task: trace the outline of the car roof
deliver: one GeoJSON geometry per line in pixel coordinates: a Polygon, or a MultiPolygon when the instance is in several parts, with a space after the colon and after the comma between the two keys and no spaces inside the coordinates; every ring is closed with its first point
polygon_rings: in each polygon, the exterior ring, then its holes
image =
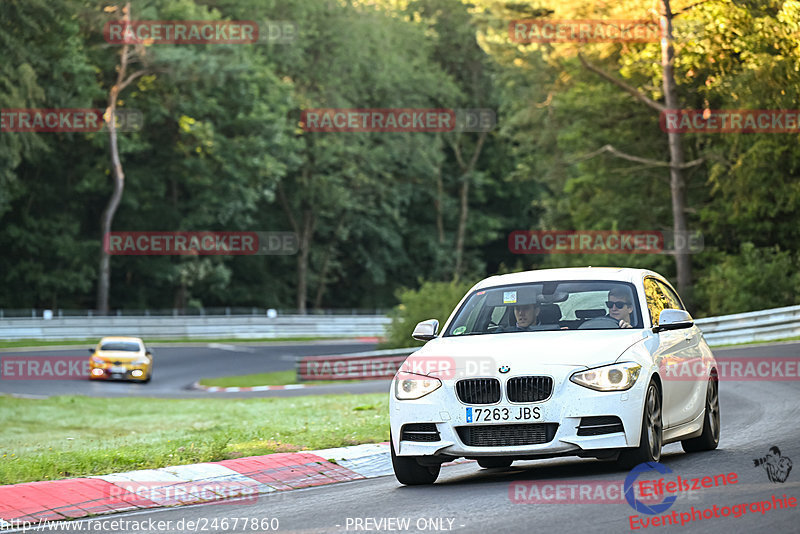
{"type": "Polygon", "coordinates": [[[647,275],[663,278],[660,274],[650,270],[643,269],[608,267],[575,267],[571,268],[561,268],[534,270],[493,276],[483,280],[474,286],[473,290],[488,288],[507,285],[547,281],[576,280],[593,280],[618,281],[636,283],[647,275]]]}

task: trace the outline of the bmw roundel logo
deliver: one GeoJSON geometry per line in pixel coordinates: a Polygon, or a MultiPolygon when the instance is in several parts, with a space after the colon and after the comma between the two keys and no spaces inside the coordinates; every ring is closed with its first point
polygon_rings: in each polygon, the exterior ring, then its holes
{"type": "Polygon", "coordinates": [[[499,372],[504,374],[509,372],[510,371],[510,367],[506,365],[504,365],[499,368],[499,372]]]}

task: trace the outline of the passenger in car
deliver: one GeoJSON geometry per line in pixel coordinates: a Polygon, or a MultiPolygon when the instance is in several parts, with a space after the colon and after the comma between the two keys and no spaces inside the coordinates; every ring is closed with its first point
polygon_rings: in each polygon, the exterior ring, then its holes
{"type": "Polygon", "coordinates": [[[620,328],[632,328],[631,314],[633,310],[632,298],[629,291],[622,287],[614,287],[609,291],[606,305],[609,309],[607,317],[618,323],[620,328]]]}

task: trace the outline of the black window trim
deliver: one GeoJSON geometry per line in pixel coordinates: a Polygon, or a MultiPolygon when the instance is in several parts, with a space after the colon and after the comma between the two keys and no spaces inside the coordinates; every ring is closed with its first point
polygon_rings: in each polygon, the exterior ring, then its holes
{"type": "MultiPolygon", "coordinates": [[[[550,282],[563,283],[617,283],[629,286],[635,296],[635,308],[642,320],[642,324],[641,329],[646,329],[644,315],[641,309],[640,302],[639,291],[636,283],[625,280],[593,279],[575,279],[571,280],[543,280],[524,282],[510,283],[502,285],[493,286],[478,288],[467,294],[462,300],[461,306],[453,313],[451,313],[453,320],[448,323],[446,328],[442,329],[441,337],[460,337],[452,334],[451,330],[455,319],[460,313],[471,297],[481,291],[493,290],[511,287],[517,287],[522,285],[543,284],[550,282]]],[[[468,334],[471,335],[484,335],[482,334],[468,334]]],[[[648,309],[648,317],[650,315],[648,309]]]]}

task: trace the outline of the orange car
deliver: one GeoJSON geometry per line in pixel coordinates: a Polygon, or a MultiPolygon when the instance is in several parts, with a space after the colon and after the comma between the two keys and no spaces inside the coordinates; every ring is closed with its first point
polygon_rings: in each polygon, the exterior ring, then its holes
{"type": "Polygon", "coordinates": [[[147,382],[151,381],[153,370],[153,358],[151,353],[140,338],[130,337],[103,337],[94,349],[88,349],[91,354],[89,380],[127,380],[147,382]]]}

